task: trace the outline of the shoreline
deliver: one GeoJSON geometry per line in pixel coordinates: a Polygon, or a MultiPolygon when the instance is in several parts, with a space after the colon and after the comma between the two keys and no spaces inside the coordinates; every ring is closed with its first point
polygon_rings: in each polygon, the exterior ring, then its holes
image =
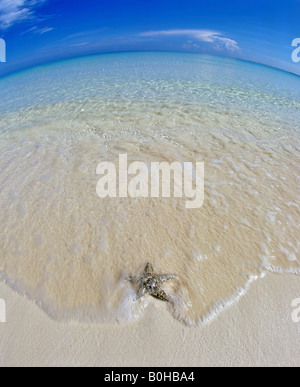
{"type": "Polygon", "coordinates": [[[300,366],[300,323],[296,324],[292,320],[292,301],[300,296],[299,285],[299,277],[292,275],[267,274],[265,278],[255,282],[241,299],[208,325],[196,328],[185,327],[171,316],[164,304],[152,301],[140,320],[122,325],[114,324],[63,323],[52,320],[30,300],[16,293],[5,284],[0,283],[0,298],[5,299],[7,308],[7,323],[0,323],[0,367],[35,366],[79,366],[136,367],[148,366],[152,367],[223,366],[300,366]]]}

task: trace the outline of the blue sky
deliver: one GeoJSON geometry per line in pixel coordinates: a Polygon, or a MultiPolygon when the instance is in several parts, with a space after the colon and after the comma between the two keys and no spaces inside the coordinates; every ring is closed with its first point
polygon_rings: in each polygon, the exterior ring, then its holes
{"type": "Polygon", "coordinates": [[[38,64],[69,57],[105,52],[135,50],[162,50],[206,53],[231,56],[274,66],[300,75],[300,63],[293,63],[291,56],[293,51],[292,42],[295,38],[300,38],[300,0],[181,0],[68,0],[0,0],[0,37],[6,41],[7,51],[7,63],[0,63],[0,76],[5,74],[38,64]]]}

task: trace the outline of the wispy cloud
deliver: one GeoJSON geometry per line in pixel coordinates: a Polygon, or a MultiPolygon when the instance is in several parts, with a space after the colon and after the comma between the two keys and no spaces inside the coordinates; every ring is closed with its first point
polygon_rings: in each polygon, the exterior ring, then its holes
{"type": "Polygon", "coordinates": [[[93,37],[99,37],[100,34],[100,37],[102,33],[108,30],[108,28],[106,27],[102,27],[102,28],[91,30],[82,31],[69,35],[63,39],[66,40],[71,40],[79,38],[93,37]]]}
{"type": "Polygon", "coordinates": [[[81,47],[86,46],[90,44],[89,42],[83,42],[79,43],[75,43],[70,45],[70,47],[81,47]]]}
{"type": "Polygon", "coordinates": [[[29,19],[33,19],[34,17],[35,8],[43,3],[48,0],[0,0],[0,29],[5,30],[15,24],[23,21],[29,19]]]}
{"type": "Polygon", "coordinates": [[[54,30],[54,27],[48,27],[40,28],[37,26],[35,26],[21,33],[20,35],[24,35],[30,33],[38,34],[39,35],[43,35],[54,30]]]}
{"type": "MultiPolygon", "coordinates": [[[[173,30],[157,31],[151,31],[140,33],[139,36],[144,37],[152,38],[166,36],[164,37],[184,36],[195,39],[197,42],[201,42],[212,43],[217,51],[224,49],[228,51],[239,51],[240,49],[238,43],[234,40],[226,37],[221,33],[217,31],[210,30],[178,29],[173,30]]],[[[199,46],[195,43],[191,42],[195,48],[199,46]]]]}

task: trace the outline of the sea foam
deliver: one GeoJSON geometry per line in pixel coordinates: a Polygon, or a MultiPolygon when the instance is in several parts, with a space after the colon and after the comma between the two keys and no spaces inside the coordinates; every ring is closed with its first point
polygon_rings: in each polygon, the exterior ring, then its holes
{"type": "Polygon", "coordinates": [[[190,326],[206,324],[245,294],[253,282],[265,276],[268,272],[300,274],[299,247],[299,125],[300,97],[293,85],[300,79],[273,70],[231,61],[232,73],[217,81],[211,74],[222,73],[221,59],[173,54],[122,54],[114,56],[81,59],[43,68],[2,80],[5,84],[0,125],[0,278],[19,293],[26,294],[54,319],[102,322],[127,322],[140,317],[150,299],[136,300],[136,291],[126,279],[128,274],[140,274],[149,260],[157,272],[177,274],[178,279],[167,284],[165,289],[171,298],[168,308],[175,318],[190,326]],[[205,203],[201,209],[186,209],[184,198],[112,198],[100,199],[96,193],[97,178],[96,169],[100,161],[117,162],[120,153],[127,153],[129,161],[154,162],[205,162],[205,203]],[[22,105],[18,106],[10,92],[15,86],[24,84],[22,105]],[[85,70],[84,80],[75,78],[80,68],[85,70]],[[257,75],[249,80],[249,67],[257,75]]]}

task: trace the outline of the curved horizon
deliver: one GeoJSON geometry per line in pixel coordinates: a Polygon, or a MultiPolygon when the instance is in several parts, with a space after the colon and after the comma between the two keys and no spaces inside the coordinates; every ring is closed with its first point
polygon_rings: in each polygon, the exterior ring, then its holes
{"type": "Polygon", "coordinates": [[[0,77],[8,75],[24,69],[64,59],[115,52],[158,51],[196,53],[236,58],[276,68],[300,76],[299,42],[300,38],[297,16],[300,12],[300,2],[296,0],[287,0],[284,4],[279,0],[255,0],[249,4],[234,0],[225,3],[219,0],[210,5],[203,1],[189,0],[184,4],[178,0],[161,2],[157,0],[145,2],[114,0],[108,3],[88,0],[83,4],[74,4],[69,0],[58,2],[54,0],[43,0],[39,2],[26,0],[12,0],[8,2],[0,1],[0,38],[6,42],[6,63],[0,63],[0,77]]]}
{"type": "MultiPolygon", "coordinates": [[[[299,327],[300,319],[299,279],[300,275],[299,211],[300,89],[300,0],[216,0],[212,2],[201,0],[0,0],[0,310],[0,366],[67,366],[124,367],[281,366],[300,365],[299,327]]],[[[115,374],[101,376],[104,381],[142,382],[148,374],[115,374]]],[[[158,372],[157,381],[171,381],[173,372],[158,372]]],[[[197,381],[200,375],[184,373],[181,381],[197,381]]],[[[179,372],[174,372],[173,381],[180,381],[179,372]]]]}
{"type": "Polygon", "coordinates": [[[31,65],[21,68],[0,76],[0,80],[16,75],[20,73],[32,70],[41,67],[72,60],[97,56],[106,55],[138,53],[162,53],[190,55],[203,56],[207,56],[211,57],[228,59],[229,60],[245,62],[251,64],[264,67],[285,73],[291,75],[298,77],[300,76],[300,72],[299,74],[274,66],[267,64],[241,58],[236,57],[232,57],[214,53],[201,53],[184,51],[166,50],[123,50],[119,51],[115,51],[97,52],[88,54],[84,54],[61,58],[51,60],[31,65]]]}

